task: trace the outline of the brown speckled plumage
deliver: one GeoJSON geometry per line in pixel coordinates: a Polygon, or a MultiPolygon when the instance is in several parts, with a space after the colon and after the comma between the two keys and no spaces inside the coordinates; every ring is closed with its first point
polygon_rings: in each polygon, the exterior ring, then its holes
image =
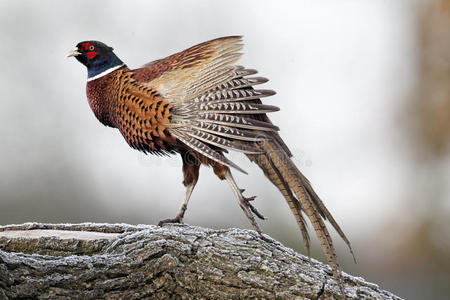
{"type": "Polygon", "coordinates": [[[146,152],[158,152],[163,151],[173,152],[176,141],[167,130],[167,126],[170,122],[172,105],[163,99],[156,90],[139,84],[134,78],[134,73],[126,67],[119,68],[119,70],[87,83],[87,92],[89,104],[97,118],[105,125],[117,128],[131,147],[146,152]]]}
{"type": "Polygon", "coordinates": [[[260,232],[254,216],[265,219],[251,203],[254,197],[247,198],[237,186],[230,172],[230,167],[244,172],[241,168],[225,157],[226,150],[232,150],[242,152],[262,169],[267,178],[278,188],[286,200],[301,230],[303,240],[309,255],[309,240],[304,213],[308,217],[320,241],[323,250],[336,278],[341,278],[333,242],[324,221],[328,220],[351,249],[350,243],[307,179],[297,168],[291,159],[292,154],[277,132],[279,128],[273,125],[266,114],[279,110],[274,106],[262,104],[261,98],[275,95],[273,91],[253,88],[268,81],[261,77],[248,77],[257,71],[234,65],[241,55],[242,44],[240,37],[225,37],[200,44],[166,58],[149,63],[138,69],[130,70],[115,55],[110,47],[95,41],[82,42],[71,54],[88,67],[89,80],[87,84],[88,101],[95,115],[104,125],[117,128],[131,147],[143,151],[157,154],[180,153],[183,163],[184,184],[187,188],[185,199],[176,218],[164,220],[160,224],[167,222],[182,222],[191,193],[198,179],[199,169],[202,164],[212,166],[218,178],[227,180],[237,197],[241,207],[255,229],[260,232]]]}

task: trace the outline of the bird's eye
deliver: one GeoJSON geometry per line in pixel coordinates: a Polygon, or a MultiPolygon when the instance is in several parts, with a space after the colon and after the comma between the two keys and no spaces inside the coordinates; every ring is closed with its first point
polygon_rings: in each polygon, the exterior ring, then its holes
{"type": "Polygon", "coordinates": [[[92,51],[96,48],[92,45],[90,45],[88,49],[90,51],[92,51]]]}

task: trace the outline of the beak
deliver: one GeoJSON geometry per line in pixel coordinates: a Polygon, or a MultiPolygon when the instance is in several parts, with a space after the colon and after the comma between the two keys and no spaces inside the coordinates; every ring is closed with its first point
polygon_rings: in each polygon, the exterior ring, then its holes
{"type": "Polygon", "coordinates": [[[67,53],[66,57],[68,57],[77,56],[81,54],[78,50],[78,48],[76,48],[74,49],[68,53],[67,53]]]}

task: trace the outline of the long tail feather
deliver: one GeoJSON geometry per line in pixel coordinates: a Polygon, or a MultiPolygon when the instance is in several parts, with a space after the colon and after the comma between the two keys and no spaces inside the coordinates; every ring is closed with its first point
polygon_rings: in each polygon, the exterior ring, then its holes
{"type": "Polygon", "coordinates": [[[263,171],[265,175],[280,191],[287,201],[288,205],[295,217],[298,225],[301,231],[302,237],[304,244],[308,257],[310,257],[310,238],[308,232],[306,223],[302,214],[301,206],[300,202],[296,199],[288,185],[284,180],[282,176],[278,170],[274,165],[273,161],[265,153],[260,155],[247,155],[249,159],[255,162],[263,171]]]}
{"type": "Polygon", "coordinates": [[[315,192],[312,187],[308,179],[297,169],[298,174],[301,179],[311,198],[314,202],[323,218],[327,219],[347,245],[355,263],[357,262],[350,242],[344,233],[322,201],[315,192]]]}
{"type": "MultiPolygon", "coordinates": [[[[263,149],[263,154],[248,156],[260,166],[269,179],[281,192],[286,199],[293,213],[302,232],[303,240],[308,239],[308,242],[305,242],[305,246],[309,248],[309,236],[307,236],[305,220],[301,217],[301,210],[303,210],[308,217],[315,231],[327,260],[331,267],[335,276],[340,279],[340,268],[337,259],[333,242],[324,221],[327,218],[336,229],[340,235],[345,237],[337,224],[331,215],[306,179],[297,168],[288,155],[280,144],[273,138],[257,144],[263,149]]],[[[346,238],[344,239],[351,249],[350,244],[346,238]]]]}

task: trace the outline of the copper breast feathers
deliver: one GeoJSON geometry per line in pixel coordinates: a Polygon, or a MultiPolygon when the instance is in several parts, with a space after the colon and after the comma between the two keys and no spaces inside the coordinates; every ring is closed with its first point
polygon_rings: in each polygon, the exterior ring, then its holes
{"type": "Polygon", "coordinates": [[[172,105],[168,102],[154,89],[142,85],[133,78],[134,73],[125,67],[102,78],[88,83],[87,90],[89,102],[92,109],[99,120],[105,125],[117,128],[130,146],[141,151],[146,152],[160,154],[164,154],[168,152],[174,152],[175,140],[168,131],[167,126],[170,122],[172,105]]]}

